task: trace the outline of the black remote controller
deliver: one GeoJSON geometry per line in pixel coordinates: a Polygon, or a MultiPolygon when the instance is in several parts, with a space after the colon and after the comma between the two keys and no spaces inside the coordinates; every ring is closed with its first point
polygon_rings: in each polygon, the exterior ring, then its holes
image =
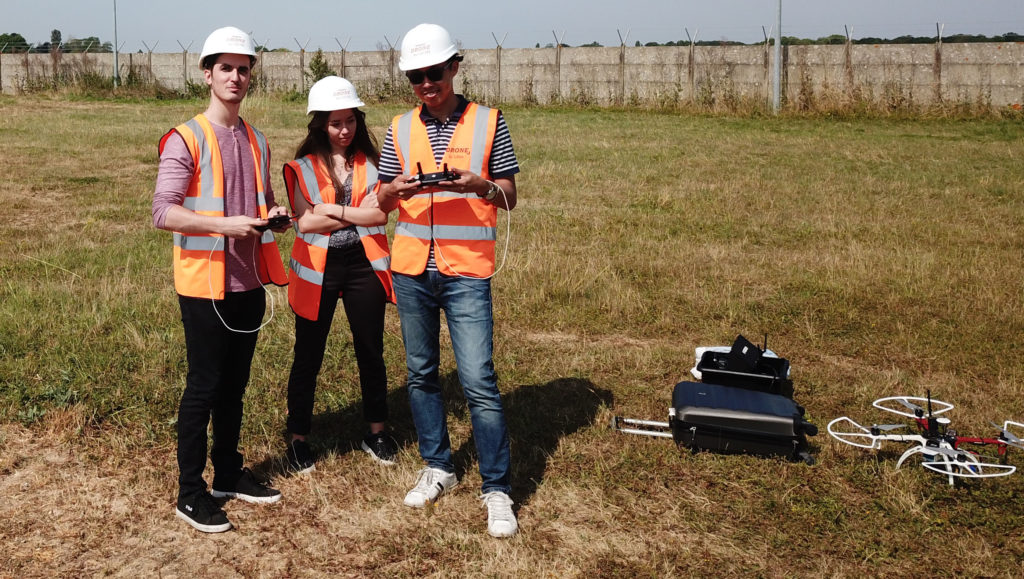
{"type": "Polygon", "coordinates": [[[265,231],[269,229],[275,229],[281,227],[290,223],[292,218],[287,215],[279,215],[268,218],[268,224],[264,225],[254,226],[257,231],[265,231]]]}
{"type": "Polygon", "coordinates": [[[457,180],[459,177],[457,173],[448,170],[447,164],[444,164],[443,171],[439,172],[429,173],[424,174],[420,163],[417,163],[418,174],[415,176],[421,186],[435,185],[441,182],[457,180]]]}

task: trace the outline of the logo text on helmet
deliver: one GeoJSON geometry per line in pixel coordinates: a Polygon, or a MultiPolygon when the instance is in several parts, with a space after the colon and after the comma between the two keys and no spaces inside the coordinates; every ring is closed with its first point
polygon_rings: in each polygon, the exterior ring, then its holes
{"type": "Polygon", "coordinates": [[[431,52],[430,44],[422,43],[414,46],[409,52],[413,55],[419,55],[431,52]]]}

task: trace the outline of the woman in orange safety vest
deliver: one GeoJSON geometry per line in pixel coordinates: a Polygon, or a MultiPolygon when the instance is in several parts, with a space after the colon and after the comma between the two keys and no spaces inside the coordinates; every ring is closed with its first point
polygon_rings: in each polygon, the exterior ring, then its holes
{"type": "Polygon", "coordinates": [[[288,448],[285,456],[290,467],[299,474],[315,470],[315,461],[306,439],[311,427],[316,380],[322,366],[334,312],[340,297],[348,318],[359,371],[364,417],[369,424],[369,430],[360,446],[381,464],[392,464],[398,446],[384,427],[388,417],[386,368],[383,357],[384,314],[387,301],[394,302],[390,269],[390,256],[385,229],[387,215],[378,207],[376,197],[379,153],[375,139],[366,127],[365,114],[356,107],[364,105],[349,81],[332,75],[319,81],[310,89],[307,113],[313,113],[306,136],[297,149],[294,160],[285,164],[283,172],[289,200],[297,219],[297,233],[291,255],[289,277],[289,302],[296,315],[294,356],[288,384],[288,448]]]}

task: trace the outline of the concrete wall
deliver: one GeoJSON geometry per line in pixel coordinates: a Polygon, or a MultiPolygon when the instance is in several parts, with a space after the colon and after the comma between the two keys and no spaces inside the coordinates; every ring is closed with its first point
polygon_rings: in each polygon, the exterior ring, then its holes
{"type": "MultiPolygon", "coordinates": [[[[715,107],[747,102],[766,103],[771,101],[774,51],[769,46],[633,47],[560,47],[525,49],[467,49],[456,89],[484,102],[570,102],[604,104],[667,104],[692,102],[715,107]]],[[[788,107],[826,106],[831,102],[861,100],[892,107],[929,104],[941,101],[1003,106],[1024,104],[1024,43],[981,43],[918,45],[820,45],[783,47],[783,92],[788,107]]],[[[113,68],[113,54],[65,55],[57,59],[50,55],[4,54],[0,56],[0,91],[10,94],[50,81],[55,70],[70,76],[86,73],[110,75],[113,68]]],[[[365,98],[387,98],[397,91],[408,91],[408,85],[397,66],[398,54],[394,51],[324,53],[329,66],[358,85],[365,98]]],[[[132,70],[140,76],[150,76],[168,88],[184,92],[187,83],[203,81],[195,53],[119,54],[122,78],[132,70]]],[[[271,91],[306,90],[308,82],[300,71],[307,69],[313,53],[263,53],[256,70],[261,87],[271,91]]]]}

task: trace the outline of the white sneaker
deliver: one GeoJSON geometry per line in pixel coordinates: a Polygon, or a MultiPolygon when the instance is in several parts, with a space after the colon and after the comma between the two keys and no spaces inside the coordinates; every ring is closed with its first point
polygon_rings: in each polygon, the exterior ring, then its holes
{"type": "Polygon", "coordinates": [[[405,505],[416,508],[422,508],[456,486],[458,482],[456,475],[437,468],[425,467],[419,471],[417,482],[413,489],[408,492],[404,500],[405,505]]]}
{"type": "Polygon", "coordinates": [[[518,526],[516,518],[512,508],[513,502],[505,492],[493,491],[479,496],[488,509],[488,532],[491,536],[499,538],[511,537],[517,533],[518,526]]]}

